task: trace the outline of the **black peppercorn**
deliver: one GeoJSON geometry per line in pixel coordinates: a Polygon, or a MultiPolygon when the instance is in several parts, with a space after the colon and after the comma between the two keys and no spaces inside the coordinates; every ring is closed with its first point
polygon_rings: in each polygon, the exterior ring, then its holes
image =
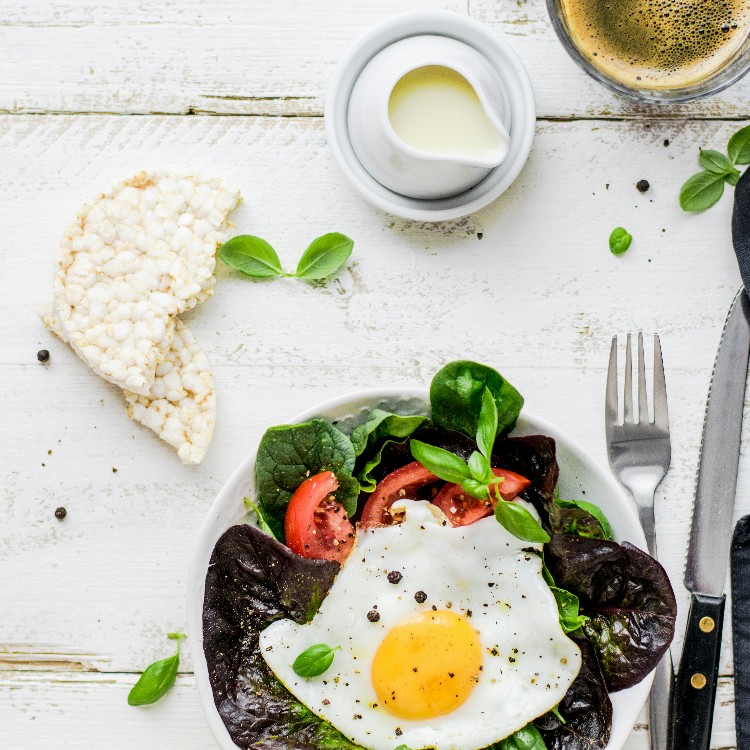
{"type": "Polygon", "coordinates": [[[380,619],[380,615],[376,610],[372,610],[367,613],[367,618],[369,622],[375,623],[379,621],[380,619]]]}
{"type": "Polygon", "coordinates": [[[641,179],[636,183],[636,187],[639,192],[644,193],[649,190],[650,184],[647,180],[641,179]]]}
{"type": "Polygon", "coordinates": [[[61,507],[56,508],[54,514],[57,519],[61,521],[65,519],[67,515],[67,511],[66,508],[61,506],[61,507]]]}
{"type": "Polygon", "coordinates": [[[415,593],[414,597],[417,602],[421,604],[425,602],[427,598],[427,594],[423,591],[419,591],[415,593]]]}
{"type": "Polygon", "coordinates": [[[48,362],[50,358],[50,354],[48,350],[44,349],[37,352],[37,358],[39,362],[44,363],[48,362]]]}
{"type": "Polygon", "coordinates": [[[390,571],[387,576],[389,583],[393,584],[397,584],[401,581],[403,577],[401,572],[397,571],[390,571]]]}

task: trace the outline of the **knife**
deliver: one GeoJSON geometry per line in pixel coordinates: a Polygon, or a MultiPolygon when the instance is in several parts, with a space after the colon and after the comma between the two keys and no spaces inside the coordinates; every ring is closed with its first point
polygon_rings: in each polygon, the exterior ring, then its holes
{"type": "Polygon", "coordinates": [[[735,718],[737,741],[737,750],[750,750],[750,570],[750,514],[742,519],[736,524],[732,546],[731,563],[732,598],[732,627],[734,655],[735,718]]]}
{"type": "Polygon", "coordinates": [[[709,750],[718,672],[725,598],[724,586],[729,560],[746,380],[750,353],[750,302],[742,289],[734,299],[723,330],[711,382],[706,410],[685,576],[685,585],[692,595],[682,656],[676,678],[671,710],[672,746],[674,750],[709,750]]]}

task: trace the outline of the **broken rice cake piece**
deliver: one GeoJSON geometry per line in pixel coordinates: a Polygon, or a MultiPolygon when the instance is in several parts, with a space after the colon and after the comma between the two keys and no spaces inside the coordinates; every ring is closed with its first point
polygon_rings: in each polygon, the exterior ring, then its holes
{"type": "Polygon", "coordinates": [[[134,393],[149,396],[158,366],[164,360],[175,332],[175,317],[212,295],[217,246],[225,242],[229,214],[239,202],[239,191],[226,186],[222,181],[142,172],[83,207],[62,241],[59,265],[54,284],[54,308],[64,337],[83,360],[105,379],[134,393]]]}

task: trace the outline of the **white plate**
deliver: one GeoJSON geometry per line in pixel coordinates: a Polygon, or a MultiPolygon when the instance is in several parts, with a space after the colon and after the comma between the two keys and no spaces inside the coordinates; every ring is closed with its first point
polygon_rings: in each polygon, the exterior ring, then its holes
{"type": "MultiPolygon", "coordinates": [[[[202,617],[206,572],[215,543],[230,526],[248,521],[243,497],[255,497],[254,451],[234,471],[215,499],[202,526],[193,552],[188,578],[188,628],[196,680],[204,712],[221,750],[237,750],[215,706],[203,649],[202,617]]],[[[542,420],[523,412],[512,435],[544,434],[553,437],[557,444],[557,457],[560,467],[560,493],[562,497],[581,498],[600,505],[610,521],[617,541],[628,541],[646,550],[645,538],[633,504],[611,474],[596,463],[585,450],[563,432],[542,420]]],[[[371,409],[378,407],[405,414],[428,413],[428,392],[420,389],[379,389],[348,394],[320,404],[291,419],[289,425],[319,417],[341,422],[344,427],[361,422],[371,409]]],[[[648,695],[652,680],[651,674],[638,685],[611,695],[614,710],[612,734],[606,750],[621,750],[648,695]]]]}
{"type": "Polygon", "coordinates": [[[533,90],[528,74],[519,57],[503,37],[482,24],[466,16],[446,11],[417,11],[394,17],[374,27],[358,40],[339,63],[329,87],[325,109],[325,124],[328,143],[338,164],[355,189],[374,206],[397,216],[422,221],[442,221],[466,216],[489,204],[501,195],[517,177],[526,161],[533,141],[536,119],[533,90]],[[421,34],[431,34],[448,37],[465,43],[482,53],[496,70],[508,100],[510,144],[506,159],[474,187],[454,197],[432,200],[416,199],[401,195],[383,186],[368,173],[357,158],[349,138],[347,120],[349,99],[356,80],[367,63],[384,48],[407,37],[421,34]]]}

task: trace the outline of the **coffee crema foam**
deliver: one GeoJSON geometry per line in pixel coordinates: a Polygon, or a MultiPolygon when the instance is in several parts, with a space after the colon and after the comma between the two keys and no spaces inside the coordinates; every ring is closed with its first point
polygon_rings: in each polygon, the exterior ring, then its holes
{"type": "Polygon", "coordinates": [[[560,0],[562,11],[572,41],[588,61],[610,77],[631,88],[638,89],[669,89],[690,86],[713,74],[730,62],[746,40],[750,26],[750,0],[560,0]]]}

